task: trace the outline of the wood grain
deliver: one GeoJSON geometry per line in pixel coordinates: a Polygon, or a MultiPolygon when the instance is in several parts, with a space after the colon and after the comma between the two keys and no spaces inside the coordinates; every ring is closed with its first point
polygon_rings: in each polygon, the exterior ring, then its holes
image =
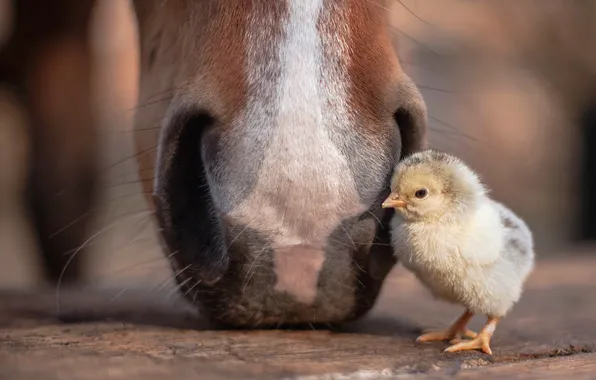
{"type": "MultiPolygon", "coordinates": [[[[444,343],[415,344],[414,339],[422,328],[435,328],[449,323],[461,311],[458,307],[433,300],[411,275],[398,268],[386,282],[381,299],[371,314],[363,320],[328,330],[267,330],[251,331],[214,329],[187,304],[155,295],[149,291],[128,291],[112,303],[113,292],[80,289],[63,292],[60,301],[60,313],[56,312],[55,291],[32,293],[0,292],[0,378],[23,379],[150,379],[165,378],[283,378],[322,379],[419,378],[423,379],[446,378],[456,374],[458,378],[563,378],[572,375],[578,379],[588,378],[596,366],[596,283],[591,279],[596,259],[585,255],[561,260],[540,262],[520,303],[498,328],[492,344],[494,357],[475,352],[443,354],[444,343]]],[[[472,327],[479,327],[483,319],[475,318],[472,327]]]]}

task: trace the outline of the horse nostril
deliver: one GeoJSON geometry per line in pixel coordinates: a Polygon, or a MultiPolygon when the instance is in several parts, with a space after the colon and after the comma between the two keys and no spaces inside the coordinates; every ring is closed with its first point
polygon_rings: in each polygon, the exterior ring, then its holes
{"type": "Polygon", "coordinates": [[[193,112],[176,115],[164,129],[160,138],[160,154],[158,158],[157,179],[155,191],[156,209],[159,222],[169,250],[180,267],[184,268],[192,266],[198,277],[205,281],[217,281],[227,269],[228,263],[227,251],[222,247],[223,236],[218,224],[210,222],[217,219],[213,211],[213,203],[201,154],[201,138],[204,130],[213,124],[214,120],[207,113],[193,112]]]}
{"type": "Polygon", "coordinates": [[[402,103],[394,114],[394,118],[398,126],[401,139],[401,158],[422,149],[426,146],[427,133],[426,122],[426,107],[421,95],[411,80],[407,80],[401,87],[400,95],[402,103]]]}

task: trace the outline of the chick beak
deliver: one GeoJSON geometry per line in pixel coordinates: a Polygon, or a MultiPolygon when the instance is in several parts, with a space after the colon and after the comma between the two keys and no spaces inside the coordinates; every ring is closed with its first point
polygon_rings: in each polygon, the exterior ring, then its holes
{"type": "Polygon", "coordinates": [[[382,208],[405,208],[407,204],[406,203],[405,201],[401,199],[399,194],[395,193],[391,193],[387,199],[382,203],[382,208]]]}

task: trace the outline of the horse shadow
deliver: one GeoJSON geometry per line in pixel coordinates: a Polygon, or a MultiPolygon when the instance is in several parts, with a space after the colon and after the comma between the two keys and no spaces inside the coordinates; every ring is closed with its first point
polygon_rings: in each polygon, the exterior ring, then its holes
{"type": "Polygon", "coordinates": [[[144,290],[131,290],[115,299],[113,293],[99,290],[71,289],[66,290],[58,298],[54,289],[49,289],[44,291],[29,292],[23,291],[0,291],[0,327],[17,327],[25,322],[27,326],[36,325],[61,325],[99,323],[116,323],[163,328],[184,329],[202,331],[243,331],[266,330],[297,331],[316,331],[323,330],[339,334],[358,334],[388,336],[415,337],[422,329],[415,323],[402,317],[378,314],[373,310],[367,315],[357,320],[338,323],[316,323],[268,326],[261,326],[250,328],[228,325],[210,320],[206,315],[183,299],[173,299],[144,290]]]}

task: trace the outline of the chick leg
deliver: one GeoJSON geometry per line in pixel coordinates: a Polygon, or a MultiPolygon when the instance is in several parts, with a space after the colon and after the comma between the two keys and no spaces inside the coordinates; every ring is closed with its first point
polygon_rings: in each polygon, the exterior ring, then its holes
{"type": "Polygon", "coordinates": [[[490,348],[490,341],[493,334],[495,330],[500,318],[494,317],[489,317],[486,324],[473,340],[461,341],[451,346],[444,350],[444,352],[456,352],[460,351],[480,349],[487,354],[492,355],[492,352],[490,348]]]}
{"type": "Polygon", "coordinates": [[[450,340],[463,337],[468,338],[475,338],[477,334],[472,331],[467,329],[466,327],[468,323],[474,314],[467,309],[450,327],[444,330],[434,331],[419,336],[415,341],[419,343],[423,342],[436,341],[450,340]]]}

